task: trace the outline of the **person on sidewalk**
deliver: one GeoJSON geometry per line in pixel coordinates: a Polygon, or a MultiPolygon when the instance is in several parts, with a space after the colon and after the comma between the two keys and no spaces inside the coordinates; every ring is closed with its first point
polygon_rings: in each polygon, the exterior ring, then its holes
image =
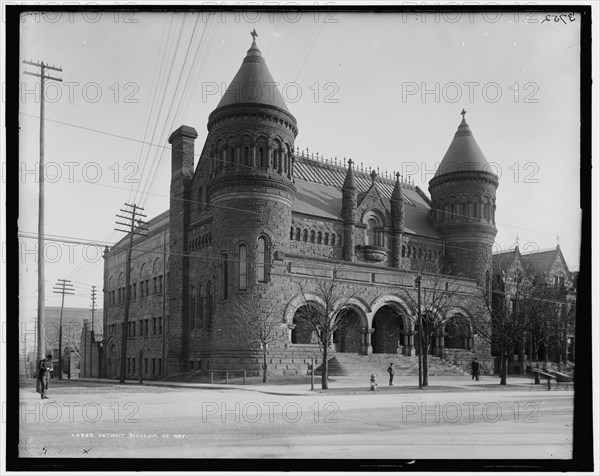
{"type": "Polygon", "coordinates": [[[53,370],[52,365],[52,361],[53,357],[52,354],[48,354],[45,359],[39,360],[38,371],[39,386],[42,399],[47,399],[46,393],[47,391],[50,377],[53,370]]]}
{"type": "Polygon", "coordinates": [[[472,380],[475,379],[478,381],[479,379],[479,369],[480,367],[476,357],[474,358],[472,362],[471,367],[472,380]]]}
{"type": "Polygon", "coordinates": [[[389,374],[389,386],[393,386],[394,370],[393,363],[390,363],[390,365],[387,370],[387,371],[389,374]]]}

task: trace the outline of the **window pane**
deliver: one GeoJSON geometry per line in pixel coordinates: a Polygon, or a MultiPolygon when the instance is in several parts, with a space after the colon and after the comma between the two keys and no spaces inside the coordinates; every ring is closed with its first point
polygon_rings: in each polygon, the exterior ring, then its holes
{"type": "Polygon", "coordinates": [[[262,237],[258,239],[258,245],[256,262],[257,274],[257,282],[265,282],[266,277],[265,274],[265,256],[266,240],[262,237]]]}
{"type": "Polygon", "coordinates": [[[247,289],[247,249],[245,245],[241,245],[239,248],[239,290],[243,290],[247,289]]]}

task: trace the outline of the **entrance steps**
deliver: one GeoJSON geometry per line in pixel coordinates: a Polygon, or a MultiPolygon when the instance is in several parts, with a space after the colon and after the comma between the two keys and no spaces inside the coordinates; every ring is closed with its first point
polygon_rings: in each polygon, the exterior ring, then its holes
{"type": "MultiPolygon", "coordinates": [[[[381,378],[387,376],[387,369],[390,363],[393,362],[396,376],[412,375],[418,375],[418,358],[406,356],[399,354],[379,354],[363,355],[352,353],[337,353],[329,360],[328,373],[331,376],[354,376],[364,378],[369,378],[371,374],[375,374],[381,378]]],[[[464,376],[468,374],[456,366],[438,357],[429,355],[427,356],[428,366],[428,376],[464,376]]],[[[321,365],[314,371],[319,376],[321,372],[321,365]]]]}

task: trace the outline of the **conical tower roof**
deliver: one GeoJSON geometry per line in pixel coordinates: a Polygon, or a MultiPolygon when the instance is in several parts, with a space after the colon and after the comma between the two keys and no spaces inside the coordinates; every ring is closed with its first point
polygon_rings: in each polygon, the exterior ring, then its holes
{"type": "Polygon", "coordinates": [[[456,172],[477,171],[493,173],[484,155],[476,141],[470,128],[465,119],[463,113],[463,118],[454,137],[435,174],[434,178],[442,175],[456,172]]]}
{"type": "Polygon", "coordinates": [[[286,104],[276,84],[256,43],[254,38],[252,44],[245,57],[240,68],[224,94],[215,111],[221,108],[234,105],[249,104],[264,105],[278,108],[290,114],[286,104]]]}

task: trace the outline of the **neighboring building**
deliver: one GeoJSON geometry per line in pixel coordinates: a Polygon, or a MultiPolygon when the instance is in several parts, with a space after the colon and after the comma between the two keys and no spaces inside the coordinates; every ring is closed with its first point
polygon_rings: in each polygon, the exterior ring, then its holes
{"type": "Polygon", "coordinates": [[[96,378],[100,377],[103,359],[102,351],[103,349],[102,345],[103,335],[90,327],[92,323],[85,319],[83,325],[79,343],[79,377],[87,377],[96,378]]]}
{"type": "MultiPolygon", "coordinates": [[[[63,372],[66,376],[70,369],[75,370],[75,366],[71,363],[71,353],[74,353],[74,362],[79,360],[79,347],[81,335],[85,320],[91,322],[92,318],[92,309],[80,308],[64,307],[62,313],[62,336],[63,358],[63,372]]],[[[45,307],[45,324],[46,350],[51,352],[58,358],[61,307],[45,307]]],[[[94,327],[97,334],[102,334],[102,321],[103,309],[96,309],[94,313],[94,327]]],[[[58,372],[58,365],[56,365],[56,372],[58,372]]]]}
{"type": "Polygon", "coordinates": [[[525,367],[524,362],[536,361],[563,363],[574,362],[575,350],[575,319],[577,288],[577,272],[571,273],[568,268],[559,245],[556,248],[522,255],[517,245],[512,251],[494,254],[492,286],[494,309],[499,309],[502,304],[512,314],[521,299],[522,320],[527,324],[522,339],[516,342],[514,360],[508,371],[521,373],[525,367]],[[521,292],[519,287],[522,283],[521,292]]]}
{"type": "MultiPolygon", "coordinates": [[[[295,327],[304,302],[299,285],[329,274],[336,264],[342,263],[343,287],[353,297],[343,318],[350,320],[345,332],[336,334],[334,345],[338,352],[415,355],[412,301],[416,301],[415,276],[423,271],[423,287],[431,286],[441,268],[449,271],[447,279],[459,287],[445,330],[433,338],[432,354],[441,357],[449,355],[448,347],[482,359],[484,370],[489,371],[490,345],[474,332],[473,321],[490,319],[484,296],[489,296],[495,223],[497,176],[493,174],[464,117],[433,179],[429,183],[430,198],[409,180],[356,168],[351,161],[325,160],[294,149],[298,126],[278,89],[254,40],[239,70],[216,109],[208,116],[208,135],[199,159],[195,164],[195,129],[183,125],[169,137],[172,147],[170,209],[149,221],[148,236],[133,238],[127,354],[127,377],[137,376],[141,366],[144,377],[160,376],[196,369],[260,369],[259,353],[240,334],[234,318],[239,296],[254,294],[274,305],[279,331],[286,342],[280,349],[271,373],[291,375],[305,373],[310,358],[318,354],[317,345],[295,327]]],[[[113,377],[119,374],[125,293],[125,264],[128,236],[105,253],[104,292],[104,376],[113,377]]]]}

